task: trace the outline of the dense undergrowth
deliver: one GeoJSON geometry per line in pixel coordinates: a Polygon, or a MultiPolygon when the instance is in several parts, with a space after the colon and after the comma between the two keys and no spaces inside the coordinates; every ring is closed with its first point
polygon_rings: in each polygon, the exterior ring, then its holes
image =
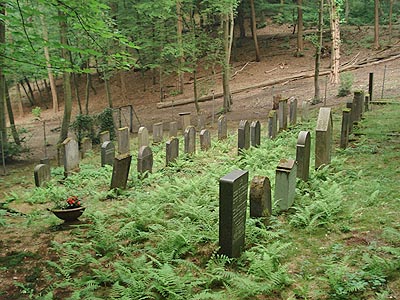
{"type": "MultiPolygon", "coordinates": [[[[108,191],[111,174],[111,167],[99,168],[98,154],[91,154],[81,163],[81,173],[69,177],[60,184],[64,171],[60,168],[53,169],[53,181],[45,188],[30,189],[23,193],[9,194],[9,201],[26,202],[36,205],[49,203],[49,199],[65,199],[73,194],[79,196],[87,207],[81,224],[66,228],[69,235],[60,242],[52,242],[52,248],[56,254],[42,274],[50,283],[42,290],[30,289],[30,297],[36,299],[387,299],[400,292],[400,229],[399,156],[400,127],[398,120],[400,107],[387,107],[368,113],[355,132],[362,134],[345,150],[335,149],[332,164],[319,170],[312,170],[308,182],[298,181],[294,207],[282,215],[275,210],[268,227],[248,217],[246,223],[246,249],[239,259],[231,259],[217,254],[218,248],[218,183],[220,178],[235,169],[247,169],[251,178],[256,175],[269,176],[274,190],[275,168],[281,158],[295,158],[295,147],[298,134],[301,130],[310,130],[314,139],[315,121],[295,126],[272,141],[266,138],[264,129],[261,147],[248,150],[240,157],[236,155],[236,133],[232,132],[226,141],[219,142],[214,139],[211,151],[198,153],[192,157],[182,156],[172,167],[164,167],[165,155],[163,145],[153,147],[155,171],[140,181],[133,166],[127,190],[108,191]]],[[[41,225],[41,231],[58,229],[59,221],[38,210],[27,218],[26,226],[41,225]]],[[[0,214],[0,226],[9,226],[7,219],[0,214]]],[[[334,115],[336,134],[339,127],[339,112],[334,115]]],[[[25,287],[23,282],[18,284],[21,289],[25,287]]]]}

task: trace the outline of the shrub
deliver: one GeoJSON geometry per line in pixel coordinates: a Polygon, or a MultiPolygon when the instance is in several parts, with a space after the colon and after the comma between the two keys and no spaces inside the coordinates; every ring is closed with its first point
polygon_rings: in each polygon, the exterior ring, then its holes
{"type": "Polygon", "coordinates": [[[354,78],[353,74],[349,73],[345,73],[340,75],[340,84],[338,92],[338,96],[341,97],[343,97],[349,95],[351,92],[352,87],[354,79],[354,78]]]}

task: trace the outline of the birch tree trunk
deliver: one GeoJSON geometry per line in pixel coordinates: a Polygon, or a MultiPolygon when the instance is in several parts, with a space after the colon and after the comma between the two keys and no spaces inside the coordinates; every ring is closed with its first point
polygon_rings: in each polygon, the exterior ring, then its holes
{"type": "Polygon", "coordinates": [[[340,27],[339,23],[340,21],[340,17],[337,5],[336,0],[330,0],[330,15],[331,31],[332,39],[331,62],[331,66],[330,81],[334,84],[338,84],[340,80],[339,78],[340,58],[340,46],[341,42],[340,37],[340,27]]]}

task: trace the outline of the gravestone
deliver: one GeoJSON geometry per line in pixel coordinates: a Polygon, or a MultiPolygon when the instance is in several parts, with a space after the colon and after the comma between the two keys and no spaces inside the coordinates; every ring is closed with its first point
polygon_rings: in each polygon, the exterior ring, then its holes
{"type": "Polygon", "coordinates": [[[196,151],[196,130],[194,126],[188,126],[185,131],[184,134],[184,153],[190,154],[194,154],[196,151]]]}
{"type": "Polygon", "coordinates": [[[294,160],[281,159],[276,169],[275,186],[275,201],[278,204],[280,211],[285,211],[289,209],[292,205],[294,201],[295,195],[296,183],[297,165],[294,160]]]}
{"type": "Polygon", "coordinates": [[[118,150],[118,154],[121,155],[126,155],[130,153],[130,147],[129,128],[127,127],[123,127],[125,128],[120,128],[117,130],[118,150]]]}
{"type": "Polygon", "coordinates": [[[369,106],[370,98],[369,94],[367,94],[365,95],[364,104],[364,110],[365,112],[369,111],[369,106]]]}
{"type": "Polygon", "coordinates": [[[191,125],[191,113],[189,112],[181,112],[183,113],[179,113],[179,115],[181,118],[181,127],[183,132],[185,131],[187,127],[191,125]]]}
{"type": "Polygon", "coordinates": [[[255,147],[259,147],[261,143],[261,125],[259,121],[253,121],[251,124],[250,128],[250,132],[251,146],[255,147]]]}
{"type": "Polygon", "coordinates": [[[297,105],[298,103],[297,98],[293,97],[292,97],[288,99],[289,103],[289,125],[292,126],[296,125],[297,121],[297,105]]]}
{"type": "Polygon", "coordinates": [[[83,154],[83,155],[87,152],[91,150],[92,150],[92,142],[90,138],[86,137],[82,139],[81,144],[81,151],[83,154]]]}
{"type": "Polygon", "coordinates": [[[51,177],[50,166],[47,164],[38,164],[34,169],[34,179],[36,187],[40,187],[42,186],[51,179],[51,177]]]}
{"type": "Polygon", "coordinates": [[[303,180],[304,181],[308,181],[309,177],[311,146],[311,135],[309,131],[301,131],[299,134],[297,142],[296,150],[297,172],[297,177],[303,180]]]}
{"type": "Polygon", "coordinates": [[[245,229],[248,189],[248,171],[239,170],[235,170],[220,179],[219,190],[219,238],[220,254],[222,254],[232,258],[240,256],[245,244],[245,229]]]}
{"type": "Polygon", "coordinates": [[[137,170],[140,175],[142,175],[146,173],[146,172],[151,173],[152,173],[153,161],[153,154],[151,148],[148,146],[142,146],[139,150],[138,154],[137,163],[137,170]]]}
{"type": "Polygon", "coordinates": [[[238,132],[238,154],[240,154],[242,150],[245,150],[250,148],[250,129],[249,122],[246,120],[241,120],[239,125],[238,132]]]}
{"type": "Polygon", "coordinates": [[[269,112],[268,121],[268,136],[271,140],[272,139],[276,138],[277,134],[277,114],[276,110],[272,110],[269,112]]]}
{"type": "Polygon", "coordinates": [[[179,139],[175,137],[174,137],[166,143],[166,166],[171,165],[169,164],[173,162],[178,158],[179,154],[179,139]]]}
{"type": "Polygon", "coordinates": [[[103,143],[101,147],[101,166],[110,165],[112,166],[114,162],[115,154],[115,147],[112,141],[107,141],[103,143]]]}
{"type": "Polygon", "coordinates": [[[227,138],[227,120],[226,116],[222,115],[218,118],[218,140],[222,140],[227,138]]]}
{"type": "Polygon", "coordinates": [[[305,99],[302,103],[302,105],[301,118],[302,122],[308,122],[310,118],[309,116],[310,112],[310,110],[311,102],[306,100],[305,99]]]}
{"type": "Polygon", "coordinates": [[[149,136],[147,128],[142,126],[142,127],[139,128],[138,133],[138,144],[139,150],[141,147],[145,147],[149,146],[149,136]]]}
{"type": "Polygon", "coordinates": [[[80,156],[78,143],[73,139],[69,138],[65,139],[62,145],[63,145],[64,153],[63,157],[64,159],[64,176],[66,177],[70,175],[71,173],[75,172],[79,172],[79,168],[80,156]]]}
{"type": "Polygon", "coordinates": [[[40,159],[40,164],[46,164],[50,166],[50,159],[48,157],[40,159]]]}
{"type": "Polygon", "coordinates": [[[348,145],[349,139],[350,126],[351,118],[351,109],[346,109],[348,108],[344,109],[343,108],[342,117],[341,135],[340,142],[340,146],[342,149],[346,149],[348,145]]]}
{"type": "Polygon", "coordinates": [[[206,151],[211,148],[211,137],[210,133],[207,129],[203,129],[200,133],[200,144],[201,150],[206,151]]]}
{"type": "Polygon", "coordinates": [[[131,161],[132,156],[128,154],[129,155],[115,157],[113,165],[112,177],[110,189],[118,188],[122,189],[126,189],[127,181],[128,180],[131,161]]]}
{"type": "Polygon", "coordinates": [[[354,92],[353,105],[352,110],[354,110],[354,117],[353,122],[359,122],[361,119],[363,110],[364,102],[364,92],[362,91],[356,91],[354,92]]]}
{"type": "Polygon", "coordinates": [[[347,102],[346,103],[346,108],[349,109],[349,134],[351,134],[353,129],[353,124],[354,116],[353,116],[354,114],[352,110],[353,104],[353,102],[351,101],[347,102]]]}
{"type": "Polygon", "coordinates": [[[288,118],[287,114],[288,108],[288,100],[286,99],[281,99],[279,102],[278,116],[279,132],[287,129],[287,124],[288,118]]]}
{"type": "Polygon", "coordinates": [[[110,141],[110,135],[109,131],[104,131],[99,134],[100,144],[101,146],[104,142],[109,141],[110,141]]]}
{"type": "Polygon", "coordinates": [[[272,214],[271,187],[270,181],[268,177],[259,176],[255,176],[251,182],[250,189],[250,218],[264,218],[265,221],[264,224],[267,224],[269,218],[272,214]]]}
{"type": "Polygon", "coordinates": [[[169,123],[169,136],[170,138],[175,137],[177,137],[178,133],[178,123],[175,121],[173,121],[169,123]]]}
{"type": "Polygon", "coordinates": [[[197,116],[197,128],[199,131],[205,128],[206,118],[206,116],[204,112],[200,112],[197,116]]]}
{"type": "Polygon", "coordinates": [[[330,164],[331,160],[332,137],[333,127],[333,123],[332,118],[331,109],[326,107],[321,107],[319,113],[316,128],[315,153],[315,168],[317,169],[322,166],[330,164]]]}
{"type": "Polygon", "coordinates": [[[163,124],[162,122],[158,122],[160,123],[153,124],[153,143],[157,144],[163,141],[163,124]]]}

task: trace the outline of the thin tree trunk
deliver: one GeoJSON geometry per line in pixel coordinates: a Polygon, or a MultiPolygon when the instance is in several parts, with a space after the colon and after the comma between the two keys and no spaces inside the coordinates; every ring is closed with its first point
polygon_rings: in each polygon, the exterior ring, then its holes
{"type": "Polygon", "coordinates": [[[379,0],[375,0],[374,17],[375,15],[374,30],[374,47],[375,49],[379,49],[380,48],[379,37],[379,0]]]}
{"type": "MultiPolygon", "coordinates": [[[[5,111],[5,79],[3,70],[4,60],[4,56],[0,54],[0,130],[2,138],[3,148],[7,142],[6,120],[5,111]]],[[[5,36],[5,12],[6,2],[2,1],[0,4],[0,16],[3,18],[0,18],[0,45],[5,45],[6,41],[5,36]]],[[[4,54],[5,50],[5,47],[0,47],[1,54],[4,54]]]]}
{"type": "Polygon", "coordinates": [[[304,48],[303,33],[303,17],[302,4],[302,0],[297,0],[297,9],[298,17],[297,28],[298,26],[297,35],[297,49],[296,56],[298,56],[298,57],[303,55],[304,48]]]}
{"type": "Polygon", "coordinates": [[[125,78],[124,73],[124,71],[120,71],[120,72],[119,76],[120,74],[121,91],[123,102],[124,105],[127,105],[128,103],[128,95],[127,91],[125,78]]]}
{"type": "Polygon", "coordinates": [[[391,43],[392,39],[392,30],[393,24],[392,20],[393,16],[393,6],[394,0],[390,0],[389,13],[389,43],[391,43]]]}
{"type": "Polygon", "coordinates": [[[184,74],[181,70],[184,64],[183,43],[182,39],[183,23],[181,7],[182,3],[178,0],[176,4],[177,16],[177,39],[179,52],[178,65],[178,89],[179,93],[183,93],[184,91],[184,74]]]}
{"type": "Polygon", "coordinates": [[[254,0],[250,0],[251,11],[252,27],[253,38],[255,47],[256,57],[256,61],[259,62],[260,62],[261,58],[260,56],[260,52],[258,44],[257,32],[256,19],[255,9],[254,0]]]}
{"type": "Polygon", "coordinates": [[[72,75],[74,86],[75,96],[77,100],[79,109],[79,114],[82,114],[83,112],[82,107],[81,100],[79,92],[79,80],[77,80],[77,75],[78,74],[74,73],[72,75]]]}
{"type": "Polygon", "coordinates": [[[104,82],[105,86],[106,96],[109,106],[109,108],[113,108],[113,104],[111,94],[110,86],[109,82],[109,78],[106,77],[106,74],[104,77],[104,82]]]}
{"type": "MultiPolygon", "coordinates": [[[[65,70],[63,73],[63,80],[64,102],[64,112],[63,119],[60,132],[59,143],[60,145],[68,136],[68,130],[70,122],[72,110],[72,99],[71,78],[71,74],[65,70]]],[[[67,36],[67,19],[66,21],[67,16],[60,10],[58,11],[60,30],[60,41],[61,45],[68,45],[67,36]]],[[[61,56],[65,61],[69,61],[70,56],[68,51],[66,47],[62,47],[61,52],[61,56]]]]}
{"type": "Polygon", "coordinates": [[[24,116],[23,105],[21,92],[20,88],[20,84],[18,82],[16,85],[17,99],[19,111],[19,114],[21,118],[24,116]]]}
{"type": "Polygon", "coordinates": [[[27,98],[30,103],[31,106],[34,106],[34,103],[25,87],[25,86],[22,79],[21,81],[20,79],[20,84],[22,87],[27,98]]]}
{"type": "Polygon", "coordinates": [[[49,101],[51,96],[50,95],[50,88],[48,84],[46,79],[43,79],[44,84],[46,93],[46,104],[49,101]]]}
{"type": "Polygon", "coordinates": [[[314,84],[314,96],[313,103],[315,104],[321,102],[320,97],[319,76],[320,65],[321,55],[321,51],[323,39],[323,15],[324,1],[320,0],[319,16],[318,25],[318,43],[316,47],[315,63],[314,84]]]}
{"type": "Polygon", "coordinates": [[[350,10],[349,0],[345,0],[345,19],[346,23],[348,23],[350,10]]]}
{"type": "Polygon", "coordinates": [[[231,7],[231,12],[224,15],[222,25],[223,25],[224,41],[224,52],[223,75],[223,89],[224,97],[223,108],[225,112],[231,111],[231,106],[232,102],[229,82],[230,78],[230,58],[232,46],[233,34],[233,10],[231,7]]]}
{"type": "Polygon", "coordinates": [[[30,96],[31,96],[32,102],[35,106],[35,99],[32,87],[31,86],[28,78],[26,77],[24,77],[24,80],[28,88],[30,96]]]}
{"type": "Polygon", "coordinates": [[[87,73],[86,76],[86,80],[85,97],[85,112],[87,116],[89,113],[89,97],[90,91],[91,77],[90,73],[87,73]]]}
{"type": "Polygon", "coordinates": [[[241,1],[241,2],[238,7],[237,16],[237,23],[239,27],[240,35],[239,33],[240,39],[242,39],[246,38],[246,33],[244,15],[244,11],[243,6],[245,2],[246,1],[241,1]]]}
{"type": "Polygon", "coordinates": [[[11,131],[14,141],[17,145],[21,145],[21,142],[18,133],[16,129],[13,111],[12,108],[10,96],[7,83],[5,83],[6,100],[6,104],[8,113],[11,130],[11,131]]]}
{"type": "Polygon", "coordinates": [[[339,79],[340,57],[340,28],[339,24],[340,20],[339,12],[337,7],[336,0],[331,0],[330,11],[331,33],[332,37],[332,41],[331,62],[331,70],[330,79],[331,83],[335,84],[339,84],[339,79]]]}
{"type": "Polygon", "coordinates": [[[46,108],[47,109],[48,109],[47,105],[44,100],[42,92],[36,78],[35,79],[35,84],[38,90],[39,94],[40,101],[39,103],[44,105],[46,108]]]}
{"type": "Polygon", "coordinates": [[[194,101],[197,114],[198,112],[199,114],[200,109],[198,101],[197,83],[197,73],[195,69],[194,68],[193,75],[194,79],[193,83],[194,97],[194,101]]]}

